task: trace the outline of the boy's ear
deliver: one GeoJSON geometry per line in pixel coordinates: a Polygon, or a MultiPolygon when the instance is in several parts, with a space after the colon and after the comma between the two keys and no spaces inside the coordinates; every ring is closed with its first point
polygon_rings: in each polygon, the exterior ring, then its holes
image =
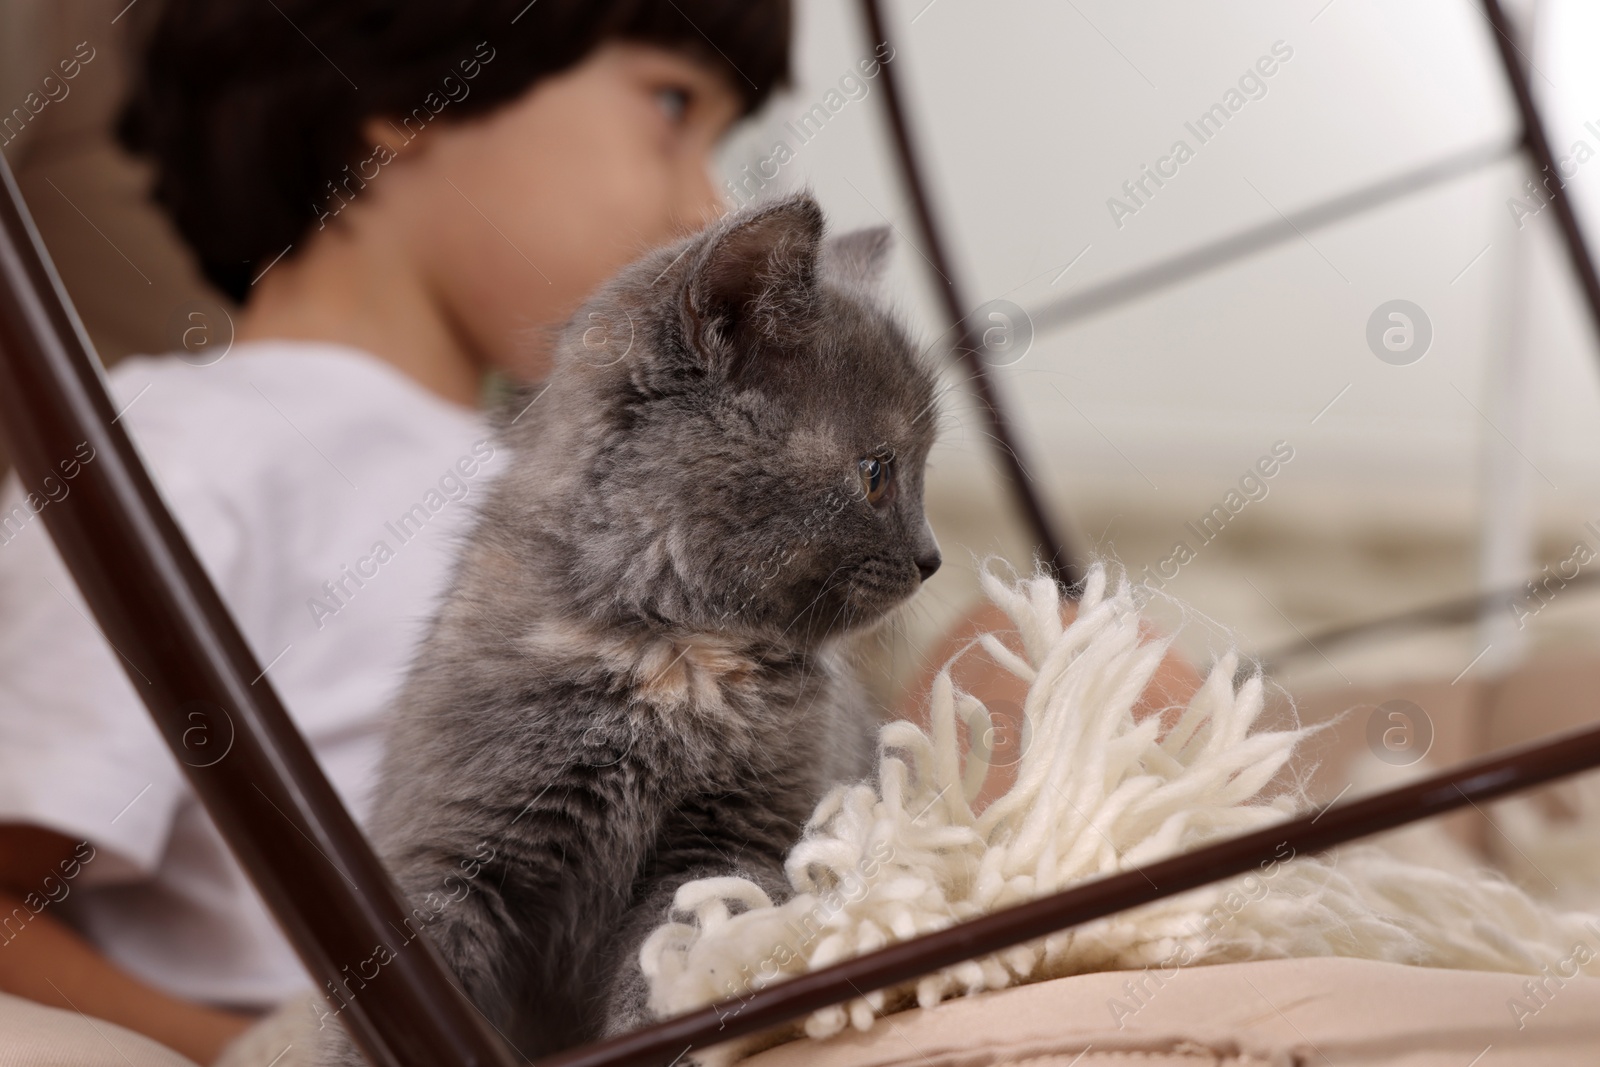
{"type": "Polygon", "coordinates": [[[802,347],[818,324],[821,313],[817,274],[825,221],[815,198],[802,192],[758,209],[729,216],[716,225],[691,264],[683,294],[682,312],[686,335],[702,359],[733,381],[747,381],[759,376],[764,366],[802,347]]]}
{"type": "Polygon", "coordinates": [[[892,232],[888,225],[853,230],[828,239],[823,248],[823,270],[829,276],[849,285],[872,290],[878,287],[887,264],[892,232]]]}

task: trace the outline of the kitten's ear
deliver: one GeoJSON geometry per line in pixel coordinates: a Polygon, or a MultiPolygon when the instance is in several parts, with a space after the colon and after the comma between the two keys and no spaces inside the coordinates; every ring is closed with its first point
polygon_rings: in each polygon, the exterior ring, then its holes
{"type": "Polygon", "coordinates": [[[733,380],[759,372],[763,362],[799,348],[818,325],[820,306],[817,275],[824,225],[823,213],[813,197],[803,192],[731,220],[700,249],[690,270],[683,297],[683,317],[688,339],[702,357],[733,380]]]}
{"type": "Polygon", "coordinates": [[[871,290],[878,287],[887,264],[892,232],[888,225],[853,230],[828,239],[823,248],[823,270],[827,275],[847,284],[871,290]]]}

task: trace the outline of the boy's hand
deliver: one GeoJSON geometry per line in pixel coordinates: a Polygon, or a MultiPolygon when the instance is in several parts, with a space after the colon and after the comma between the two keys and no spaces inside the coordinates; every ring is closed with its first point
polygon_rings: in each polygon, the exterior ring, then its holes
{"type": "MultiPolygon", "coordinates": [[[[971,649],[951,666],[951,678],[957,688],[972,693],[985,703],[995,720],[990,770],[972,807],[978,812],[1012,787],[1021,754],[1021,708],[1027,694],[1028,684],[997,664],[980,648],[971,649]]],[[[1011,649],[1021,654],[1021,643],[1011,619],[996,605],[986,601],[943,634],[927,656],[922,671],[901,698],[898,714],[926,728],[928,699],[938,668],[964,645],[983,632],[993,632],[1011,649]]],[[[1161,713],[1169,729],[1203,681],[1193,667],[1174,652],[1169,652],[1135,709],[1136,718],[1161,713]]],[[[1075,604],[1063,605],[1063,620],[1069,623],[1076,617],[1075,604]]]]}
{"type": "Polygon", "coordinates": [[[34,911],[46,897],[45,879],[62,871],[62,862],[71,860],[78,843],[58,833],[24,824],[0,824],[0,916],[28,915],[26,923],[10,923],[0,935],[0,991],[51,1006],[110,1021],[151,1038],[201,1064],[210,1064],[230,1040],[254,1022],[251,1017],[185,1001],[148,986],[115,966],[46,906],[34,911]]]}

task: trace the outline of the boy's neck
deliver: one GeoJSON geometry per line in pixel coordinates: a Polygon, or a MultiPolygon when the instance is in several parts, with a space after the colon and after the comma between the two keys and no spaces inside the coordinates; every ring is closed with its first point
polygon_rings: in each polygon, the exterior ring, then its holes
{"type": "Polygon", "coordinates": [[[355,239],[330,229],[267,269],[254,284],[236,328],[237,341],[296,340],[333,342],[357,348],[392,366],[435,395],[466,408],[478,408],[487,360],[454,325],[422,277],[410,268],[410,257],[371,240],[355,239]]]}

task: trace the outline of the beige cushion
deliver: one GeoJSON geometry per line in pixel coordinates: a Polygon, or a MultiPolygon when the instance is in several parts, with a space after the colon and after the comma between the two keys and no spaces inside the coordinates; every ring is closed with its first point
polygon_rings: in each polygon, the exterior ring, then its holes
{"type": "Polygon", "coordinates": [[[189,1059],[154,1041],[119,1026],[69,1010],[56,1009],[6,994],[0,994],[0,1067],[197,1067],[189,1059]]]}
{"type": "Polygon", "coordinates": [[[1188,968],[1166,976],[1136,972],[1106,972],[1070,977],[946,1002],[936,1008],[882,1017],[865,1035],[852,1031],[826,1041],[793,1041],[742,1061],[749,1067],[994,1067],[1027,1063],[1028,1067],[1236,1064],[1450,1067],[1519,1063],[1592,1067],[1600,1058],[1600,979],[1541,979],[1550,991],[1542,1008],[1523,992],[1529,976],[1418,968],[1374,961],[1323,958],[1266,961],[1188,968]],[[1515,998],[1534,1011],[1518,1019],[1507,1004],[1515,998]]]}
{"type": "MultiPolygon", "coordinates": [[[[798,1039],[749,1057],[739,1067],[1063,1067],[1243,1065],[1358,1064],[1367,1067],[1487,1067],[1511,1062],[1592,1067],[1600,1058],[1600,981],[1422,968],[1366,960],[1317,958],[1192,967],[1173,972],[1106,972],[1070,977],[949,1001],[931,1010],[908,1010],[878,1019],[868,1033],[850,1031],[826,1040],[798,1039]],[[1530,980],[1544,983],[1543,1006],[1523,989],[1530,980]]],[[[216,1067],[262,1067],[293,1045],[272,1067],[300,1067],[313,1016],[304,1003],[294,1002],[231,1045],[216,1067]]]]}

